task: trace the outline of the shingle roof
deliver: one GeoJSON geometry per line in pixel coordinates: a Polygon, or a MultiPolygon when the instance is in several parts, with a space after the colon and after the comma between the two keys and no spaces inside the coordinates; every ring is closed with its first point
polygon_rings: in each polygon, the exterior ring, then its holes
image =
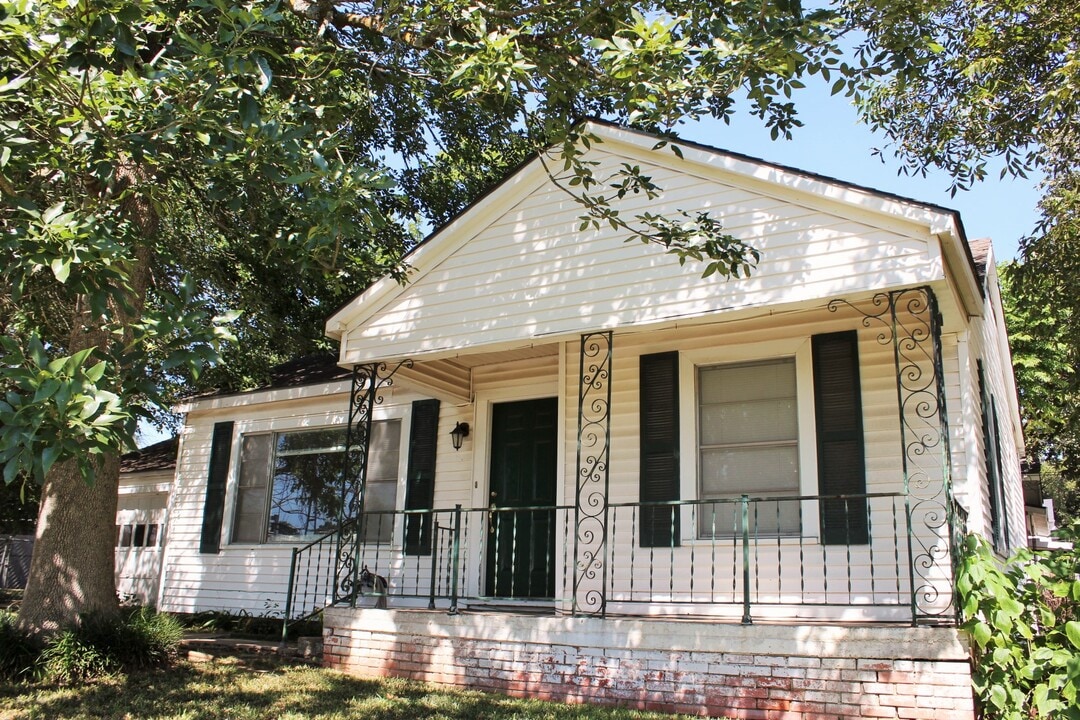
{"type": "Polygon", "coordinates": [[[988,261],[992,245],[991,239],[987,238],[980,238],[969,241],[969,246],[976,273],[981,285],[985,282],[988,261]]]}
{"type": "Polygon", "coordinates": [[[231,396],[282,388],[316,384],[349,378],[352,370],[338,366],[336,356],[328,353],[314,353],[273,367],[270,371],[270,381],[263,385],[243,391],[232,391],[216,389],[193,394],[184,398],[189,401],[194,401],[217,397],[231,396]]]}
{"type": "Polygon", "coordinates": [[[168,439],[126,454],[122,455],[120,461],[120,472],[125,473],[130,473],[163,470],[170,470],[175,468],[178,448],[178,437],[173,437],[168,439]]]}
{"type": "Polygon", "coordinates": [[[262,390],[312,384],[347,378],[352,373],[349,369],[341,367],[337,364],[337,356],[325,353],[320,353],[302,357],[295,360],[278,365],[270,370],[271,379],[268,385],[255,389],[262,390]]]}

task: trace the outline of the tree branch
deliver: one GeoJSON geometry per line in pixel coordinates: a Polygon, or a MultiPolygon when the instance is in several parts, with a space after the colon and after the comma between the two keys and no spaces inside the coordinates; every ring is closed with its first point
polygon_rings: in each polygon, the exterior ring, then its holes
{"type": "Polygon", "coordinates": [[[428,50],[434,47],[440,38],[433,34],[422,35],[412,32],[399,30],[388,24],[382,15],[369,15],[340,11],[330,5],[306,0],[287,0],[286,5],[294,14],[318,24],[321,28],[329,25],[339,30],[352,29],[363,29],[420,50],[428,50]]]}

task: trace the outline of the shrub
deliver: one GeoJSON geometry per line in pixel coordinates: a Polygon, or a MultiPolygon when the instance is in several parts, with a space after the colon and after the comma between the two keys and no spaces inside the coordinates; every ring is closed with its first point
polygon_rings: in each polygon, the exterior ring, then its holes
{"type": "Polygon", "coordinates": [[[166,613],[159,613],[149,608],[142,607],[137,609],[128,617],[127,625],[130,645],[122,649],[125,653],[123,663],[125,668],[137,668],[154,666],[166,663],[174,657],[176,653],[183,636],[183,627],[175,617],[166,613]]]}
{"type": "Polygon", "coordinates": [[[41,670],[44,678],[49,681],[64,684],[74,684],[114,674],[119,668],[118,662],[88,641],[81,629],[65,630],[50,640],[40,657],[41,670]]]}
{"type": "Polygon", "coordinates": [[[1032,718],[1080,720],[1080,575],[1080,522],[1074,522],[1062,536],[1073,541],[1073,550],[1033,552],[1026,549],[1019,550],[1003,567],[982,538],[968,535],[956,578],[962,625],[974,642],[974,685],[982,717],[998,720],[1028,720],[1032,718]]]}
{"type": "Polygon", "coordinates": [[[9,611],[0,611],[0,679],[13,681],[33,678],[40,648],[15,626],[16,614],[9,611]]]}
{"type": "MultiPolygon", "coordinates": [[[[234,613],[214,610],[195,613],[180,616],[180,620],[186,629],[202,632],[220,632],[239,637],[266,638],[279,639],[282,632],[282,620],[281,613],[271,612],[261,615],[254,615],[244,610],[234,613]]],[[[320,615],[311,619],[291,624],[289,630],[289,637],[322,635],[322,621],[320,615]]]]}
{"type": "Polygon", "coordinates": [[[122,671],[152,667],[168,662],[175,654],[183,633],[181,624],[170,615],[156,612],[148,608],[136,608],[131,612],[114,619],[104,619],[91,616],[85,617],[78,628],[65,631],[49,642],[41,657],[43,675],[49,680],[62,683],[75,683],[106,676],[122,671]]]}

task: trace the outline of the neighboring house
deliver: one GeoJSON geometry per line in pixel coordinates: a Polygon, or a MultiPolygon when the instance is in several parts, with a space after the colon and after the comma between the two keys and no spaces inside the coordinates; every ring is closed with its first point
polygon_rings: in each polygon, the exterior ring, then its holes
{"type": "Polygon", "coordinates": [[[174,437],[122,455],[116,521],[116,582],[118,595],[123,602],[152,606],[157,605],[162,549],[165,543],[166,510],[176,465],[178,440],[174,437]]]}
{"type": "Polygon", "coordinates": [[[601,175],[635,164],[665,190],[659,198],[628,197],[621,214],[709,211],[731,233],[762,251],[751,277],[717,281],[650,244],[626,243],[618,231],[581,229],[581,208],[550,181],[540,160],[528,162],[413,251],[409,284],[380,280],[330,316],[326,333],[340,342],[338,365],[254,391],[188,401],[170,515],[161,600],[165,610],[231,609],[304,615],[324,608],[325,664],[360,674],[392,674],[519,694],[751,718],[973,717],[967,647],[957,628],[952,583],[957,538],[965,526],[988,537],[1002,554],[1027,542],[1018,459],[1024,445],[990,242],[968,242],[955,212],[693,143],[658,149],[655,136],[592,121],[593,142],[586,155],[601,175]],[[390,609],[365,608],[383,580],[390,609]]]}
{"type": "MultiPolygon", "coordinates": [[[[176,467],[177,438],[172,438],[126,454],[121,457],[116,522],[116,550],[115,567],[117,593],[122,602],[156,606],[160,576],[160,560],[165,538],[166,506],[176,467]]],[[[31,502],[22,511],[18,505],[4,508],[16,519],[0,518],[0,532],[10,527],[24,534],[16,535],[0,535],[0,588],[23,588],[26,584],[34,542],[34,527],[38,503],[31,502]]]]}
{"type": "Polygon", "coordinates": [[[1022,463],[1021,470],[1026,519],[1026,526],[1029,546],[1036,550],[1048,550],[1071,549],[1072,543],[1054,537],[1057,526],[1053,499],[1043,494],[1041,463],[1037,461],[1022,463]]]}

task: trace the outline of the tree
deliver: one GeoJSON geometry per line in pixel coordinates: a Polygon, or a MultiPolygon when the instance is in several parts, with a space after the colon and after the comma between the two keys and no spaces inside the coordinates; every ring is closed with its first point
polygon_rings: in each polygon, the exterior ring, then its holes
{"type": "Polygon", "coordinates": [[[1065,524],[1079,514],[1080,498],[1076,483],[1080,476],[1080,373],[1075,348],[1067,339],[1069,309],[1055,303],[1035,304],[1015,294],[1016,276],[1023,273],[1020,264],[1008,263],[999,266],[1003,302],[1021,408],[1027,454],[1041,463],[1046,475],[1045,488],[1053,498],[1060,523],[1065,524]]]}
{"type": "Polygon", "coordinates": [[[929,3],[850,3],[851,20],[870,29],[859,55],[864,67],[871,71],[881,47],[904,48],[906,60],[871,81],[849,85],[869,126],[885,133],[905,172],[923,172],[933,165],[952,173],[955,192],[985,178],[990,157],[1004,160],[1003,174],[1023,176],[1035,170],[1043,173],[1040,221],[1030,236],[1021,240],[1023,263],[1009,266],[1002,274],[1028,453],[1056,470],[1057,506],[1067,512],[1078,507],[1074,484],[1080,476],[1080,415],[1077,408],[1080,355],[1080,3],[1043,0],[935,0],[929,3]]]}
{"type": "Polygon", "coordinates": [[[0,343],[5,354],[0,369],[0,460],[4,481],[42,484],[36,551],[19,623],[32,633],[50,633],[88,612],[115,613],[112,549],[119,451],[129,441],[137,420],[167,403],[171,389],[208,381],[233,386],[251,383],[284,344],[299,349],[319,342],[295,328],[312,327],[340,300],[385,273],[406,279],[402,257],[421,228],[448,218],[527,153],[553,147],[565,150],[566,163],[550,165],[552,178],[582,204],[583,222],[621,227],[628,237],[659,244],[720,278],[749,272],[756,256],[707,215],[668,218],[619,215],[618,198],[660,190],[635,166],[601,178],[575,149],[586,143],[573,120],[595,113],[661,132],[702,113],[728,118],[740,94],[778,136],[798,125],[791,96],[808,74],[836,72],[841,23],[832,11],[802,12],[797,3],[620,2],[480,3],[469,1],[274,4],[164,0],[0,1],[0,343]]]}

